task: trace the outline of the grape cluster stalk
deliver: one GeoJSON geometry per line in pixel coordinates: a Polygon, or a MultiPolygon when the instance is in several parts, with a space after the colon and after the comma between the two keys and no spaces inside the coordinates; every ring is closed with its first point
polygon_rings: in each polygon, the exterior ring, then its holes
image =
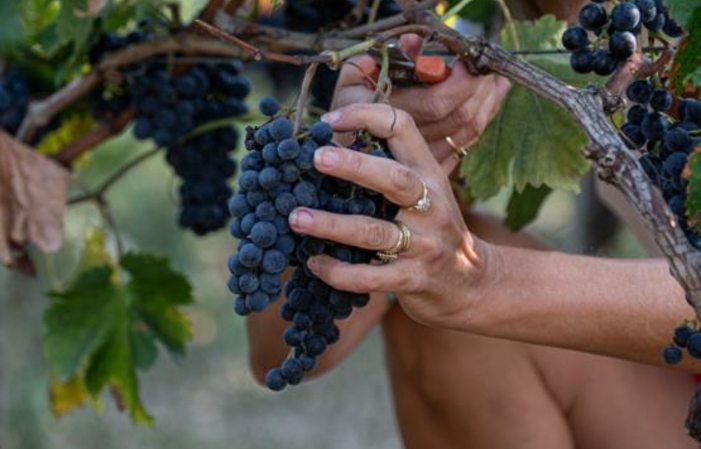
{"type": "MultiPolygon", "coordinates": [[[[327,123],[319,121],[294,136],[292,120],[279,114],[279,106],[276,100],[266,96],[260,104],[260,110],[271,118],[265,125],[248,128],[246,140],[247,153],[242,160],[237,192],[229,202],[230,210],[234,218],[230,227],[231,234],[239,240],[238,251],[227,261],[231,275],[227,286],[236,296],[232,307],[241,316],[264,310],[284,293],[284,302],[280,308],[281,317],[290,323],[282,337],[290,349],[290,355],[280,366],[266,373],[266,384],[271,390],[278,391],[301,382],[305,373],[313,369],[318,356],[341,337],[335,320],[348,318],[355,307],[363,307],[369,302],[369,295],[336,290],[319,279],[307,268],[307,261],[314,255],[325,254],[348,263],[369,263],[375,257],[375,252],[292,232],[287,221],[295,207],[302,206],[342,214],[357,214],[390,220],[397,214],[398,208],[378,193],[317,171],[313,166],[314,153],[319,147],[332,145],[333,132],[327,123]],[[284,285],[283,274],[290,267],[294,268],[290,280],[284,285]]],[[[391,157],[383,142],[361,133],[348,148],[382,158],[391,157]]]]}

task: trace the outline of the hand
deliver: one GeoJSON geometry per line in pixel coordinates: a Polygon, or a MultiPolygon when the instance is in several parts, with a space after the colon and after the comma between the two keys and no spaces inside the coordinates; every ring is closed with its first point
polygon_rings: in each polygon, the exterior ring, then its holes
{"type": "MultiPolygon", "coordinates": [[[[450,76],[445,82],[427,87],[393,88],[389,103],[411,115],[432,152],[447,174],[453,171],[459,159],[445,139],[450,136],[459,147],[468,147],[476,142],[490,121],[498,114],[510,85],[507,79],[494,75],[476,76],[469,73],[462,63],[458,62],[454,65],[450,76]]],[[[331,110],[355,103],[373,103],[375,92],[366,74],[371,72],[376,63],[372,57],[366,55],[351,59],[341,69],[331,110]]],[[[407,55],[413,58],[420,53],[422,42],[417,35],[403,35],[400,41],[400,45],[407,55]]]]}
{"type": "MultiPolygon", "coordinates": [[[[384,265],[348,264],[324,255],[311,257],[307,265],[322,280],[338,289],[362,293],[379,292],[396,292],[400,303],[408,315],[425,324],[455,328],[463,326],[470,313],[470,293],[478,292],[480,283],[485,279],[485,260],[490,246],[471,235],[465,224],[459,207],[454,198],[448,178],[430,151],[418,128],[409,114],[385,104],[365,104],[357,103],[327,114],[323,117],[338,133],[365,129],[377,137],[385,139],[396,161],[384,159],[338,147],[325,147],[316,151],[314,165],[320,172],[350,181],[382,193],[389,200],[403,207],[412,206],[423,194],[422,181],[426,184],[432,204],[427,212],[411,211],[404,207],[397,216],[412,232],[411,245],[396,260],[384,265]]],[[[290,215],[290,223],[295,232],[372,250],[384,250],[393,247],[400,237],[398,227],[390,222],[357,215],[341,215],[305,208],[298,208],[290,215]]]]}

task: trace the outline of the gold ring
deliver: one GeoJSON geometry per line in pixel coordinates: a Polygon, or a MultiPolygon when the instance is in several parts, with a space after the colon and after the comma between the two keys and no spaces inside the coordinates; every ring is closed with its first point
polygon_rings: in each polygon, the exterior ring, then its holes
{"type": "Polygon", "coordinates": [[[412,234],[408,227],[399,220],[392,222],[396,225],[400,232],[399,238],[393,247],[387,250],[377,251],[377,256],[379,260],[385,264],[397,259],[399,254],[409,249],[411,244],[412,234]]]}
{"type": "Polygon", "coordinates": [[[459,158],[465,157],[468,153],[468,148],[458,146],[450,136],[446,137],[445,138],[445,139],[449,145],[457,154],[459,158]]]}
{"type": "Polygon", "coordinates": [[[431,206],[431,201],[429,195],[429,191],[427,186],[425,182],[421,181],[422,185],[422,195],[420,199],[416,203],[406,209],[412,211],[427,212],[431,206]]]}

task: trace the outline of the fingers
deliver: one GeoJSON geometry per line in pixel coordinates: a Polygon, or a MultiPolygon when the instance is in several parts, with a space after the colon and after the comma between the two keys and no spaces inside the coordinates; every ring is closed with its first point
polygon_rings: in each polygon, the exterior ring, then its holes
{"type": "MultiPolygon", "coordinates": [[[[343,215],[299,207],[290,216],[290,225],[295,232],[306,235],[312,235],[317,238],[334,241],[350,246],[378,251],[391,249],[400,242],[402,236],[397,225],[391,222],[360,215],[343,215]]],[[[415,249],[417,244],[421,247],[420,237],[413,235],[411,247],[415,249]]]]}
{"type": "Polygon", "coordinates": [[[454,66],[449,77],[444,82],[427,87],[405,88],[394,92],[391,101],[397,108],[408,110],[418,123],[429,123],[443,119],[462,104],[477,93],[481,87],[480,78],[469,73],[462,63],[458,62],[454,66]]]}
{"type": "Polygon", "coordinates": [[[320,172],[350,181],[375,191],[380,192],[390,201],[401,206],[409,206],[415,203],[423,195],[423,184],[416,174],[406,167],[395,161],[390,160],[339,147],[324,147],[317,150],[314,157],[314,165],[320,172]]]}
{"type": "Polygon", "coordinates": [[[355,103],[369,103],[373,101],[374,97],[374,88],[372,84],[372,73],[378,69],[376,62],[370,55],[363,55],[349,59],[344,63],[340,71],[339,78],[336,84],[334,98],[331,110],[335,109],[340,106],[355,103]]]}
{"type": "Polygon", "coordinates": [[[356,103],[326,114],[321,118],[326,122],[337,132],[346,132],[360,130],[366,130],[375,137],[385,139],[394,157],[403,164],[416,169],[438,168],[422,136],[410,115],[402,110],[385,104],[360,104],[356,103]]]}
{"type": "Polygon", "coordinates": [[[413,271],[402,264],[371,265],[363,264],[351,264],[339,261],[329,256],[319,255],[309,259],[308,266],[314,274],[328,284],[340,290],[358,293],[385,292],[392,291],[396,293],[407,290],[416,284],[416,279],[409,274],[413,271]],[[402,286],[398,290],[397,286],[402,286]]]}

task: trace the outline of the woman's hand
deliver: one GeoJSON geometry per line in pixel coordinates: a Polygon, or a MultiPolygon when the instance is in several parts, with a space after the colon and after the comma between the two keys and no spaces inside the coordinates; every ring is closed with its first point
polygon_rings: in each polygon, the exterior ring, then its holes
{"type": "MultiPolygon", "coordinates": [[[[410,247],[395,260],[385,265],[348,264],[323,255],[310,258],[308,267],[324,281],[338,289],[356,292],[395,292],[404,310],[417,321],[443,327],[463,328],[471,312],[472,298],[484,281],[489,246],[471,235],[466,226],[447,177],[429,149],[414,121],[408,113],[385,104],[354,104],[330,113],[323,117],[337,133],[365,129],[377,138],[385,138],[396,161],[376,157],[342,148],[328,147],[317,150],[314,162],[317,170],[329,175],[345,179],[382,193],[389,200],[403,207],[396,218],[408,227],[412,234],[410,247]],[[432,206],[425,212],[409,210],[424,194],[423,181],[426,185],[432,206]]],[[[386,250],[393,247],[400,239],[399,227],[390,222],[357,215],[341,215],[305,208],[297,208],[290,217],[290,224],[296,232],[372,250],[386,250]]]]}
{"type": "MultiPolygon", "coordinates": [[[[490,121],[498,114],[510,85],[507,79],[494,75],[476,76],[469,73],[461,62],[453,65],[450,77],[444,82],[427,87],[419,87],[393,88],[389,104],[405,111],[412,116],[432,152],[447,174],[453,171],[458,161],[455,153],[445,138],[449,136],[458,147],[468,147],[476,142],[490,121]]],[[[373,103],[375,91],[368,77],[376,63],[372,57],[366,55],[351,59],[341,69],[331,110],[356,103],[373,103]]],[[[417,35],[403,35],[400,41],[400,45],[406,54],[412,58],[420,53],[422,41],[417,35]]]]}

